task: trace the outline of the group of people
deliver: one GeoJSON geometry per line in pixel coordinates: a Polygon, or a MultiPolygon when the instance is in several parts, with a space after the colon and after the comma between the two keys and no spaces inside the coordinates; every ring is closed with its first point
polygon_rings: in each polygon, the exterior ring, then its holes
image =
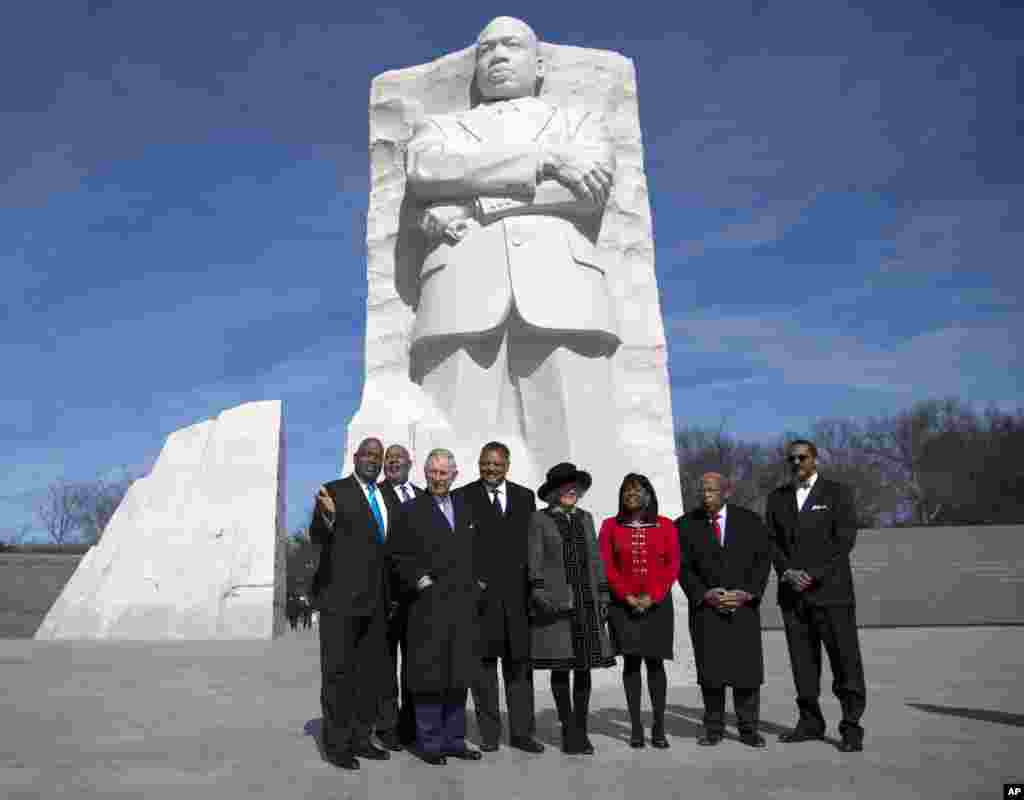
{"type": "Polygon", "coordinates": [[[640,708],[644,668],[652,707],[651,746],[669,748],[665,727],[667,683],[664,661],[673,657],[674,617],[671,588],[678,580],[689,601],[689,628],[705,710],[700,745],[715,746],[724,739],[725,688],[731,686],[741,742],[754,748],[767,746],[757,727],[764,666],[759,608],[773,563],[779,579],[779,599],[793,671],[799,719],[782,743],[825,738],[825,721],[819,704],[822,646],[828,655],[842,712],[840,751],[862,750],[865,689],[855,617],[850,556],[857,530],[849,489],[817,474],[815,444],[797,439],[787,449],[793,480],[769,496],[765,518],[728,502],[728,480],[716,472],[702,476],[702,506],[673,521],[659,514],[655,489],[644,475],[629,473],[621,482],[617,514],[597,526],[580,502],[593,482],[590,474],[568,462],[553,466],[536,492],[507,480],[512,454],[503,442],[485,443],[479,457],[479,479],[451,491],[459,472],[452,452],[436,448],[425,458],[425,489],[410,483],[411,460],[406,448],[370,438],[358,444],[352,475],[319,488],[309,534],[320,549],[314,602],[320,611],[322,746],[325,759],[344,769],[358,769],[360,758],[382,760],[407,747],[429,764],[444,764],[449,757],[474,761],[500,748],[498,661],[505,686],[510,746],[532,754],[546,749],[536,738],[533,672],[546,669],[561,726],[561,751],[570,754],[593,754],[588,728],[592,668],[612,667],[620,655],[633,748],[648,744],[640,708]],[[479,750],[466,744],[466,703],[471,692],[480,734],[479,750]]]}

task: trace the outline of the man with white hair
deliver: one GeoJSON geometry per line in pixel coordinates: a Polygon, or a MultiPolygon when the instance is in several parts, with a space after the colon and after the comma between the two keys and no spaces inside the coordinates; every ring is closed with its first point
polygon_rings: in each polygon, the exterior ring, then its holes
{"type": "Polygon", "coordinates": [[[479,761],[480,751],[467,747],[465,740],[467,692],[480,667],[477,645],[478,610],[482,590],[475,571],[474,552],[476,532],[470,509],[460,497],[449,494],[458,472],[452,452],[437,448],[429,453],[425,466],[427,492],[402,505],[387,545],[391,563],[403,587],[412,595],[408,609],[406,641],[408,661],[406,675],[415,708],[417,752],[429,764],[444,764],[447,757],[479,761]]]}

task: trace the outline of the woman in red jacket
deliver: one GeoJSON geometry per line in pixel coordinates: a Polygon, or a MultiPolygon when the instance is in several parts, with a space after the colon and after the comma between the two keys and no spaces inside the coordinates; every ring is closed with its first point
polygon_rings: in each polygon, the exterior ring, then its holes
{"type": "Polygon", "coordinates": [[[673,658],[674,617],[671,589],[678,576],[680,561],[678,536],[673,521],[659,515],[656,494],[649,480],[643,475],[629,473],[620,487],[618,515],[604,520],[599,536],[599,545],[612,597],[608,617],[614,646],[624,657],[623,681],[632,728],[630,746],[639,748],[645,745],[644,730],[640,715],[642,686],[641,665],[646,664],[649,690],[653,713],[651,742],[654,747],[668,748],[664,725],[667,683],[663,660],[673,658]]]}

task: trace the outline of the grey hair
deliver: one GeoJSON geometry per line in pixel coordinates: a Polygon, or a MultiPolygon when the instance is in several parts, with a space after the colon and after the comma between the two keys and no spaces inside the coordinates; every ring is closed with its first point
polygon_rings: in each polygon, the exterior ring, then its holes
{"type": "Polygon", "coordinates": [[[449,468],[453,470],[457,468],[456,460],[454,454],[449,450],[445,448],[433,448],[428,454],[425,461],[425,468],[429,466],[430,462],[435,459],[443,457],[447,459],[449,468]]]}

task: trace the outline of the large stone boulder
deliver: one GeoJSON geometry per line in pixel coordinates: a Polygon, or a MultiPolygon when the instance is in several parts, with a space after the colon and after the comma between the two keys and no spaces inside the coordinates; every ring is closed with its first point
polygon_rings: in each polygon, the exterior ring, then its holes
{"type": "Polygon", "coordinates": [[[270,639],[284,631],[286,536],[284,501],[285,481],[285,441],[280,400],[245,404],[170,434],[151,473],[135,482],[110,521],[99,544],[88,551],[34,636],[38,639],[122,639],[155,640],[220,639],[270,639]]]}

